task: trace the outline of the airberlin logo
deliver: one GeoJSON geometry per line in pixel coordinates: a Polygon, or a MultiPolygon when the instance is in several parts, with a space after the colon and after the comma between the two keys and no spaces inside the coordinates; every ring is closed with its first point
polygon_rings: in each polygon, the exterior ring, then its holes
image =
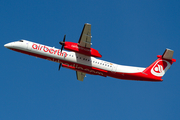
{"type": "Polygon", "coordinates": [[[170,68],[171,65],[168,61],[164,60],[159,60],[159,62],[158,60],[152,68],[151,71],[152,74],[159,77],[164,75],[166,71],[170,68]]]}
{"type": "Polygon", "coordinates": [[[32,46],[32,48],[38,50],[46,52],[49,52],[51,54],[56,54],[60,56],[66,55],[65,56],[66,58],[67,54],[66,52],[60,52],[60,50],[58,49],[51,48],[44,45],[39,45],[41,44],[38,45],[34,43],[32,46]]]}

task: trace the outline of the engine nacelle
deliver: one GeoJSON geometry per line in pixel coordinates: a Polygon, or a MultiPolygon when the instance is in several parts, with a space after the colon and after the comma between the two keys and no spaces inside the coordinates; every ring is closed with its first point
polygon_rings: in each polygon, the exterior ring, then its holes
{"type": "Polygon", "coordinates": [[[102,56],[96,49],[90,48],[86,48],[78,45],[78,43],[69,42],[65,42],[64,45],[64,49],[67,50],[74,51],[75,52],[89,56],[97,57],[101,58],[102,56]]]}

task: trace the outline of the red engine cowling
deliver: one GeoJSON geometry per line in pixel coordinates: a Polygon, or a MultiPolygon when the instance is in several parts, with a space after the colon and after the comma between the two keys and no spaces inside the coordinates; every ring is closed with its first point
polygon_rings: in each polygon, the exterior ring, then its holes
{"type": "Polygon", "coordinates": [[[78,43],[69,42],[65,42],[64,45],[64,49],[76,52],[82,54],[89,56],[97,57],[101,58],[102,56],[96,49],[90,48],[86,48],[78,45],[78,43]]]}

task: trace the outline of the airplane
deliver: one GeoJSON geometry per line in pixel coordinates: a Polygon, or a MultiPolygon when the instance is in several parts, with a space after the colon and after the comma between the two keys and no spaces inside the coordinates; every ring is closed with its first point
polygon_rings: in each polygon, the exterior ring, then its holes
{"type": "Polygon", "coordinates": [[[153,81],[151,82],[163,81],[163,79],[162,78],[167,71],[176,60],[173,56],[174,51],[170,49],[166,49],[163,55],[157,55],[158,59],[155,61],[149,66],[147,68],[130,66],[120,65],[99,59],[97,59],[102,57],[102,56],[99,52],[99,51],[91,47],[92,43],[91,42],[91,24],[87,23],[85,23],[81,34],[78,43],[68,42],[65,41],[66,35],[64,35],[63,41],[59,42],[62,46],[61,49],[60,49],[37,43],[26,40],[21,40],[13,42],[8,43],[4,45],[5,47],[14,51],[41,58],[51,61],[59,63],[59,67],[58,71],[62,67],[77,71],[76,72],[77,80],[82,81],[83,81],[86,74],[97,75],[104,76],[102,77],[107,77],[107,76],[119,79],[129,80],[146,81],[153,81]],[[64,50],[69,50],[67,51],[64,50]]]}

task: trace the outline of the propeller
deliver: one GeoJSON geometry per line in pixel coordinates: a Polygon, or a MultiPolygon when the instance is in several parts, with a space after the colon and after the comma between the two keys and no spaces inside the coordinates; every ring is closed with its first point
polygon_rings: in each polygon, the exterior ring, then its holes
{"type": "MultiPolygon", "coordinates": [[[[58,43],[62,45],[61,50],[62,53],[63,47],[64,49],[66,35],[64,35],[63,41],[62,41],[58,43]]],[[[59,64],[59,69],[58,69],[59,71],[62,65],[62,63],[59,64]]]]}

